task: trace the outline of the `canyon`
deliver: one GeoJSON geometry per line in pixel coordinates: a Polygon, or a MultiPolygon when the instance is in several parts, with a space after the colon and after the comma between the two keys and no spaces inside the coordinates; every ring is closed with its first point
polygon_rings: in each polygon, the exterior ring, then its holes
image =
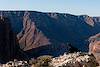
{"type": "MultiPolygon", "coordinates": [[[[100,17],[91,17],[87,15],[72,15],[72,14],[67,14],[67,13],[44,13],[44,12],[37,12],[37,11],[0,11],[1,14],[2,14],[3,21],[2,19],[0,19],[0,30],[2,33],[0,33],[0,46],[1,49],[0,49],[0,53],[2,53],[2,50],[5,49],[8,54],[6,55],[9,61],[9,58],[11,59],[10,57],[12,57],[13,56],[14,58],[16,58],[16,55],[19,58],[24,55],[24,58],[23,59],[27,58],[27,59],[29,59],[34,57],[34,58],[42,55],[52,55],[52,56],[58,56],[61,55],[66,52],[68,53],[70,52],[77,52],[77,51],[81,51],[81,52],[88,52],[89,51],[89,39],[92,36],[97,34],[100,33],[100,17]],[[10,55],[9,58],[8,57],[7,55],[10,55]],[[12,52],[9,54],[9,52],[12,52]],[[10,38],[9,40],[8,38],[10,38]],[[18,53],[16,53],[18,51],[18,53]]],[[[7,60],[5,60],[6,62],[7,60]]]]}

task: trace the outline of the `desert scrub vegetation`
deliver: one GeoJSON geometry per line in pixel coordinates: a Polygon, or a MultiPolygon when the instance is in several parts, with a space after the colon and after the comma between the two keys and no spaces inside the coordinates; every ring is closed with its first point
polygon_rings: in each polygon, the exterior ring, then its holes
{"type": "Polygon", "coordinates": [[[54,66],[50,65],[51,59],[52,61],[52,56],[48,55],[44,55],[39,57],[38,58],[33,60],[34,61],[30,61],[30,65],[31,63],[33,67],[52,67],[54,66]]]}

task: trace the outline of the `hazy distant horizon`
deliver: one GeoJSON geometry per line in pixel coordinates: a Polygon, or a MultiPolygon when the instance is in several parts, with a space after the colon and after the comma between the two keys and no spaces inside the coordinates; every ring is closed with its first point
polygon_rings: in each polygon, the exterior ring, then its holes
{"type": "Polygon", "coordinates": [[[7,10],[5,11],[10,10],[27,10],[32,11],[47,12],[52,12],[63,13],[67,13],[75,15],[83,15],[96,16],[100,16],[100,6],[99,8],[100,4],[99,5],[100,1],[100,0],[41,0],[43,1],[37,0],[15,0],[17,1],[13,0],[1,0],[0,3],[0,10],[7,10]]]}

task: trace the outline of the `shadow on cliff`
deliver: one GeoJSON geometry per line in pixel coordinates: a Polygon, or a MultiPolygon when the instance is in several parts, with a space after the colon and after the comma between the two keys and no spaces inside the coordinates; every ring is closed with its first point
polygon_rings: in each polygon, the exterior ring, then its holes
{"type": "Polygon", "coordinates": [[[35,48],[25,51],[26,55],[27,53],[28,58],[30,58],[30,59],[34,57],[35,58],[36,58],[43,55],[50,55],[54,57],[56,57],[62,55],[66,52],[69,53],[70,52],[71,53],[79,51],[81,51],[76,48],[70,45],[72,44],[69,43],[67,44],[61,44],[53,45],[55,44],[42,46],[35,48]]]}
{"type": "Polygon", "coordinates": [[[19,47],[18,40],[17,42],[16,33],[15,35],[11,29],[11,24],[9,22],[11,21],[9,19],[5,17],[1,17],[0,20],[0,63],[5,63],[11,60],[17,59],[22,60],[26,58],[25,54],[24,53],[19,47]]]}

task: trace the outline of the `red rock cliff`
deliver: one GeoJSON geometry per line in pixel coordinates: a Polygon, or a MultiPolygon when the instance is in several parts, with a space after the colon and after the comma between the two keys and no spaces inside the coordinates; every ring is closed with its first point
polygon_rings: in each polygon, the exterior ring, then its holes
{"type": "Polygon", "coordinates": [[[50,44],[49,39],[43,35],[43,33],[37,29],[34,23],[34,21],[33,23],[29,17],[30,14],[27,12],[26,12],[23,17],[23,29],[17,36],[20,46],[24,51],[29,50],[33,48],[39,47],[45,45],[50,44]]]}

